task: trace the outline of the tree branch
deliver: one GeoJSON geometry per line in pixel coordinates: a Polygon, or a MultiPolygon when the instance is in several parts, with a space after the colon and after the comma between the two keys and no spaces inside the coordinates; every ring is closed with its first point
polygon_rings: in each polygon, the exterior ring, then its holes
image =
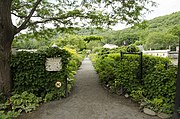
{"type": "Polygon", "coordinates": [[[22,18],[26,18],[27,16],[18,15],[18,14],[11,12],[11,14],[17,17],[22,18]]]}
{"type": "MultiPolygon", "coordinates": [[[[27,16],[23,15],[19,15],[13,12],[11,12],[11,14],[19,18],[27,18],[27,16]]],[[[45,18],[42,16],[36,15],[38,16],[31,16],[32,19],[32,17],[35,18],[43,18],[41,19],[45,18]]]]}
{"type": "Polygon", "coordinates": [[[15,33],[15,34],[19,33],[19,32],[27,27],[28,26],[26,26],[32,16],[35,11],[37,7],[40,3],[42,0],[37,0],[35,4],[34,5],[34,6],[29,14],[26,18],[25,20],[19,28],[18,27],[15,33]]]}
{"type": "Polygon", "coordinates": [[[60,21],[63,19],[59,17],[55,17],[53,18],[47,18],[43,20],[39,21],[31,22],[28,24],[33,25],[44,23],[46,23],[52,21],[56,21],[60,23],[64,24],[69,21],[71,20],[68,20],[64,21],[66,20],[60,21]]]}

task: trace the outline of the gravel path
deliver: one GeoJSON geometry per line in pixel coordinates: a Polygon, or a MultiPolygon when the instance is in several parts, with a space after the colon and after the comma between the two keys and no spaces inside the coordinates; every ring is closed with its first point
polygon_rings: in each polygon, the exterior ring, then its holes
{"type": "Polygon", "coordinates": [[[69,97],[58,101],[53,101],[49,103],[44,104],[35,111],[27,114],[22,115],[19,119],[159,119],[159,118],[155,116],[149,116],[139,111],[139,108],[137,104],[133,103],[130,99],[126,99],[122,96],[114,95],[116,94],[111,94],[100,85],[98,80],[98,76],[95,71],[89,58],[85,58],[80,68],[77,73],[76,78],[77,80],[73,90],[69,97]]]}

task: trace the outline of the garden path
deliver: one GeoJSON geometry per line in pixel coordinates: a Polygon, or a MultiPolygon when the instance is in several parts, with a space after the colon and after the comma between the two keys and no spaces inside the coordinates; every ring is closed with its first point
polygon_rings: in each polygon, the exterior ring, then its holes
{"type": "Polygon", "coordinates": [[[76,83],[72,92],[69,97],[62,99],[58,101],[54,101],[44,104],[35,111],[32,112],[27,114],[23,114],[19,119],[159,119],[159,118],[155,116],[149,116],[139,111],[139,108],[137,104],[132,102],[130,99],[126,99],[125,97],[110,93],[101,86],[98,80],[98,76],[92,65],[92,64],[89,58],[85,58],[83,61],[81,66],[78,71],[76,75],[76,83]]]}

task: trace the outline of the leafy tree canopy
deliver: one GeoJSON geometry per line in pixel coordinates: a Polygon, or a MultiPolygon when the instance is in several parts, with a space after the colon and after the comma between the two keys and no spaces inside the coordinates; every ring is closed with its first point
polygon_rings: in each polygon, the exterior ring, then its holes
{"type": "Polygon", "coordinates": [[[180,40],[180,25],[176,25],[170,29],[169,30],[168,32],[178,37],[179,37],[180,40]]]}
{"type": "Polygon", "coordinates": [[[152,32],[152,33],[148,35],[145,43],[145,48],[147,49],[151,49],[149,48],[154,49],[168,49],[169,47],[170,46],[175,48],[178,44],[178,37],[171,34],[164,33],[158,32],[152,32]]]}
{"type": "Polygon", "coordinates": [[[53,46],[51,45],[55,44],[59,47],[63,48],[64,47],[69,47],[73,49],[77,49],[76,50],[80,51],[84,49],[86,49],[86,43],[83,38],[83,36],[68,34],[60,34],[57,39],[53,40],[50,45],[53,46]]]}
{"type": "Polygon", "coordinates": [[[86,36],[84,39],[85,42],[86,40],[88,44],[90,41],[97,41],[97,40],[101,41],[103,38],[100,36],[86,36]]]}
{"type": "Polygon", "coordinates": [[[143,13],[142,10],[151,11],[145,6],[150,3],[153,7],[156,4],[152,1],[148,0],[80,0],[82,1],[76,0],[13,0],[12,2],[12,6],[11,13],[16,20],[16,24],[18,28],[16,31],[17,33],[23,29],[36,30],[40,28],[55,27],[62,27],[66,28],[71,27],[96,27],[108,27],[111,25],[113,25],[118,22],[124,22],[128,24],[135,24],[141,22],[143,13]],[[49,24],[53,23],[53,25],[49,24]]]}

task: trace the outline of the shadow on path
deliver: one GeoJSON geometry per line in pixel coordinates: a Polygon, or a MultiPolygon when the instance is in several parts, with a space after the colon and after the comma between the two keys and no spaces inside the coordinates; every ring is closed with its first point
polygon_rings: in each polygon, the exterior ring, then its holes
{"type": "Polygon", "coordinates": [[[111,94],[107,91],[103,89],[101,85],[99,83],[98,76],[95,71],[89,58],[85,58],[83,61],[81,66],[78,71],[76,75],[76,83],[72,92],[69,97],[58,101],[54,101],[44,104],[35,111],[28,114],[26,114],[22,115],[19,119],[158,119],[160,118],[156,117],[149,116],[139,111],[138,105],[132,102],[128,99],[126,99],[122,96],[114,95],[116,94],[111,94]]]}

